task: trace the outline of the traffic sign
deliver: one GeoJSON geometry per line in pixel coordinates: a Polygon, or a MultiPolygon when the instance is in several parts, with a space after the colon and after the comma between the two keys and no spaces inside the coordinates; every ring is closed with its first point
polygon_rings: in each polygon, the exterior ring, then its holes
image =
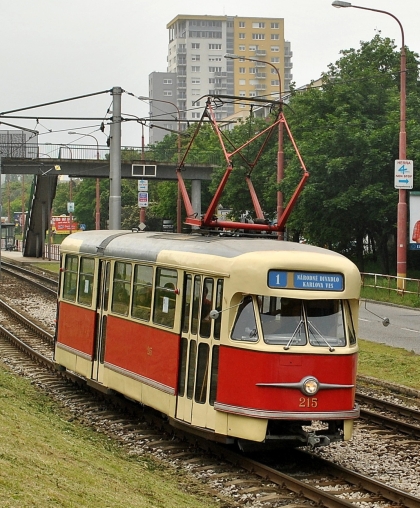
{"type": "Polygon", "coordinates": [[[395,160],[395,168],[394,173],[395,177],[394,186],[397,189],[413,189],[413,160],[395,160]]]}
{"type": "Polygon", "coordinates": [[[138,207],[148,207],[148,192],[138,192],[138,207]]]}
{"type": "Polygon", "coordinates": [[[141,192],[147,192],[148,190],[148,180],[138,180],[138,191],[141,192]]]}

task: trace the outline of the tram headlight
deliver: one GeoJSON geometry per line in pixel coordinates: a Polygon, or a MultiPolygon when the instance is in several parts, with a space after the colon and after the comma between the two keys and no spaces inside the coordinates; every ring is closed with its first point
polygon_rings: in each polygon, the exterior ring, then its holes
{"type": "Polygon", "coordinates": [[[315,395],[319,389],[319,383],[317,379],[313,377],[307,377],[309,378],[305,378],[302,382],[302,390],[304,394],[309,395],[315,395]]]}

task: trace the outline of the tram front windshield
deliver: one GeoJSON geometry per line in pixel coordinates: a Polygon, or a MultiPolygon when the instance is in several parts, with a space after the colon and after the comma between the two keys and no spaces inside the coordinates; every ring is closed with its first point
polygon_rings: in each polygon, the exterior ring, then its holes
{"type": "Polygon", "coordinates": [[[247,295],[239,307],[232,334],[233,340],[259,341],[257,321],[260,321],[264,341],[268,344],[290,346],[301,346],[309,344],[315,347],[341,347],[346,345],[347,341],[354,344],[356,340],[349,306],[347,301],[337,300],[308,300],[263,296],[255,296],[247,295]]]}

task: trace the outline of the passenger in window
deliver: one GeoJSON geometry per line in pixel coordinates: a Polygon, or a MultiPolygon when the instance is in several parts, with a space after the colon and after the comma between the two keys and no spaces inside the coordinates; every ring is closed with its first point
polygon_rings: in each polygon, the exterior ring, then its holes
{"type": "Polygon", "coordinates": [[[208,290],[207,286],[204,286],[203,293],[201,312],[200,333],[201,337],[210,337],[211,323],[210,314],[212,303],[208,298],[208,290]]]}

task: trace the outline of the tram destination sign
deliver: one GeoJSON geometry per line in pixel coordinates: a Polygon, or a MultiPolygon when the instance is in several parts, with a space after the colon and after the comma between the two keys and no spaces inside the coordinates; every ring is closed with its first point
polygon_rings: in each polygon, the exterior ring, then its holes
{"type": "Polygon", "coordinates": [[[342,274],[338,273],[314,272],[290,271],[270,270],[268,274],[268,287],[273,288],[309,290],[328,291],[343,291],[344,287],[344,278],[342,274]]]}

